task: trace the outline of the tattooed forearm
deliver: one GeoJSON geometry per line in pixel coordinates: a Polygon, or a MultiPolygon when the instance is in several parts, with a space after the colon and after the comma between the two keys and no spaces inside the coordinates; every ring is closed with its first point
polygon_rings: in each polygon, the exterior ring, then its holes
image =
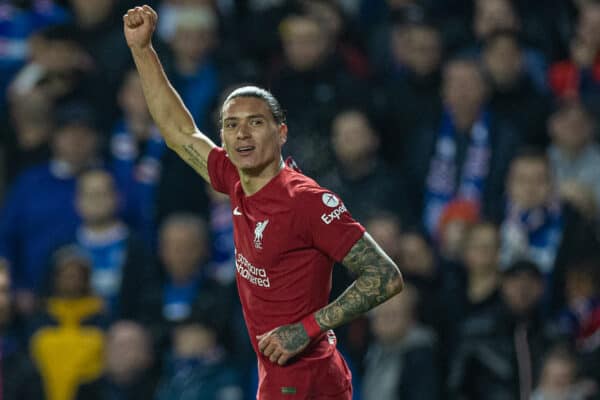
{"type": "Polygon", "coordinates": [[[322,329],[331,329],[337,327],[355,318],[388,299],[400,291],[403,285],[402,277],[397,267],[393,262],[381,249],[366,232],[363,237],[354,245],[343,261],[343,265],[359,276],[355,282],[341,295],[333,302],[315,313],[315,317],[322,329]]]}
{"type": "Polygon", "coordinates": [[[282,345],[285,350],[292,352],[297,350],[308,344],[309,338],[301,323],[296,324],[283,326],[276,331],[275,334],[277,336],[281,339],[282,345]]]}
{"type": "Polygon", "coordinates": [[[182,154],[181,155],[184,160],[191,166],[201,175],[206,179],[208,179],[208,174],[207,157],[202,155],[197,149],[195,149],[193,144],[186,144],[181,146],[182,154]]]}

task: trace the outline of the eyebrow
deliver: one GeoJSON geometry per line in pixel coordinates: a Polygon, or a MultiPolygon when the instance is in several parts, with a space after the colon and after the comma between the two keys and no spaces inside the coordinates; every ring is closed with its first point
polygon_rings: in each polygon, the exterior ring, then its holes
{"type": "Polygon", "coordinates": [[[225,118],[223,121],[236,120],[242,119],[247,118],[245,119],[260,118],[265,118],[267,117],[263,114],[252,114],[242,118],[233,116],[225,118]]]}

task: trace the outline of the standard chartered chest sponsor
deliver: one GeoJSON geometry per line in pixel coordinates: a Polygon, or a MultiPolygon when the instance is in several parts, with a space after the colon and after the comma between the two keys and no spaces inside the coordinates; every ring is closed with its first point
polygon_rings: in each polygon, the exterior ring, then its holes
{"type": "Polygon", "coordinates": [[[270,281],[266,271],[264,268],[256,267],[251,263],[240,253],[236,251],[236,258],[235,262],[236,266],[236,270],[240,277],[245,279],[256,286],[270,288],[270,281]]]}

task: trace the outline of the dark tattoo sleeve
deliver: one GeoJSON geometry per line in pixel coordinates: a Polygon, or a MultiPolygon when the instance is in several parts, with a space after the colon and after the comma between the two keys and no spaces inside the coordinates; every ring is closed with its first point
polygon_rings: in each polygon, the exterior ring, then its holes
{"type": "Polygon", "coordinates": [[[191,166],[201,175],[208,180],[208,162],[207,158],[200,153],[194,146],[193,144],[186,144],[181,146],[181,150],[180,154],[185,161],[191,166]]]}
{"type": "Polygon", "coordinates": [[[310,340],[306,332],[301,324],[297,323],[296,324],[288,325],[283,326],[277,330],[276,334],[281,340],[283,348],[287,351],[293,352],[299,349],[308,344],[310,340]]]}
{"type": "Polygon", "coordinates": [[[369,235],[366,233],[353,247],[341,263],[358,276],[356,280],[333,302],[316,312],[315,317],[322,329],[330,329],[335,328],[355,318],[388,299],[400,291],[403,285],[402,277],[398,268],[369,235]]]}

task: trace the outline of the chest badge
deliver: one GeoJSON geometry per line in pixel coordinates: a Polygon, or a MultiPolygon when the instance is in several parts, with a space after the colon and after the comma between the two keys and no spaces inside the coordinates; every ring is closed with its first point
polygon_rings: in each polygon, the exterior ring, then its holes
{"type": "Polygon", "coordinates": [[[262,246],[263,234],[269,222],[269,220],[264,220],[266,221],[257,222],[254,232],[255,236],[254,237],[254,242],[255,248],[260,249],[262,249],[262,246]]]}

